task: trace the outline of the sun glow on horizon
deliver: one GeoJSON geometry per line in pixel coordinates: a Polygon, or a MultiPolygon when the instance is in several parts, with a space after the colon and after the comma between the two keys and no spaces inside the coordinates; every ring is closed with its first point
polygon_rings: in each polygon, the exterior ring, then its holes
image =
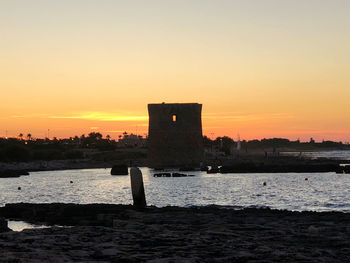
{"type": "Polygon", "coordinates": [[[87,120],[106,121],[137,121],[148,120],[148,116],[131,116],[123,115],[125,116],[118,115],[112,114],[114,113],[94,112],[89,112],[87,113],[69,115],[55,116],[50,116],[47,118],[58,119],[80,119],[87,120]]]}
{"type": "Polygon", "coordinates": [[[160,0],[145,1],[137,0],[130,2],[126,1],[92,0],[87,2],[83,0],[69,1],[18,0],[14,1],[0,1],[0,15],[3,21],[0,25],[0,85],[2,102],[0,106],[0,136],[16,136],[20,133],[29,133],[38,138],[44,138],[49,128],[53,137],[68,137],[99,130],[105,135],[108,131],[115,135],[122,131],[144,134],[148,132],[147,104],[166,102],[197,102],[203,104],[203,134],[210,136],[228,136],[235,138],[239,132],[243,139],[282,137],[307,141],[311,137],[317,140],[327,139],[340,141],[350,141],[350,109],[348,100],[350,96],[350,36],[348,32],[350,27],[350,1],[298,1],[260,0],[204,1],[195,0],[181,1],[160,0]]]}

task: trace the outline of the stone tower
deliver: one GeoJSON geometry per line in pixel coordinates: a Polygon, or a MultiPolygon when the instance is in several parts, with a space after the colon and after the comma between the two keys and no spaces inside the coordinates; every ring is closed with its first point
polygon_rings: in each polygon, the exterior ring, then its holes
{"type": "Polygon", "coordinates": [[[203,154],[202,126],[201,117],[202,104],[194,103],[164,103],[160,104],[148,104],[149,120],[149,133],[148,144],[149,166],[154,168],[175,167],[199,167],[202,160],[203,154]]]}

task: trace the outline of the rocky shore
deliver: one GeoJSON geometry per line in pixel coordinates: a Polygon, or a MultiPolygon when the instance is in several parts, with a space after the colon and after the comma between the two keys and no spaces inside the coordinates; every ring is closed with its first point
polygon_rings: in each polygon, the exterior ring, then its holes
{"type": "Polygon", "coordinates": [[[29,175],[29,172],[42,171],[64,170],[75,169],[82,169],[105,168],[111,168],[116,162],[98,162],[87,160],[55,160],[53,161],[46,161],[24,162],[0,163],[0,178],[19,177],[25,175],[29,175]]]}
{"type": "Polygon", "coordinates": [[[208,173],[320,173],[327,172],[346,173],[350,173],[350,166],[348,160],[335,160],[327,158],[308,159],[286,156],[278,156],[265,158],[254,156],[223,161],[219,164],[215,165],[208,169],[208,173]]]}
{"type": "Polygon", "coordinates": [[[8,231],[0,234],[0,262],[7,262],[350,262],[350,214],[331,212],[326,213],[281,211],[266,209],[253,209],[235,210],[217,206],[185,208],[173,207],[160,208],[148,207],[143,210],[135,210],[132,206],[96,204],[86,205],[62,204],[12,204],[0,208],[0,217],[22,220],[38,223],[57,224],[65,227],[52,227],[44,229],[30,229],[19,232],[8,231]]]}
{"type": "MultiPolygon", "coordinates": [[[[253,163],[245,163],[241,162],[243,163],[238,163],[233,165],[227,166],[222,166],[218,169],[220,173],[312,173],[333,172],[344,173],[344,167],[342,167],[336,163],[331,163],[311,162],[307,163],[299,162],[290,163],[286,164],[282,163],[276,164],[269,164],[261,163],[257,164],[253,163]]],[[[207,173],[211,173],[210,169],[207,173]]]]}
{"type": "Polygon", "coordinates": [[[83,160],[62,160],[44,161],[22,162],[12,162],[8,163],[0,162],[0,171],[8,170],[13,171],[23,170],[28,171],[45,171],[54,170],[77,169],[100,168],[113,167],[111,166],[116,163],[110,162],[100,162],[82,159],[83,160]]]}
{"type": "Polygon", "coordinates": [[[26,170],[0,170],[0,178],[6,178],[17,177],[29,175],[29,172],[26,170]]]}
{"type": "MultiPolygon", "coordinates": [[[[207,160],[206,165],[211,166],[210,169],[206,166],[201,167],[203,171],[208,171],[208,173],[288,173],[292,172],[301,173],[327,172],[350,173],[350,169],[349,160],[336,160],[324,158],[316,159],[307,159],[291,156],[278,156],[266,158],[262,156],[253,155],[249,155],[236,158],[217,160],[207,160]],[[348,164],[346,167],[339,164],[348,164]]],[[[60,160],[44,161],[22,162],[12,162],[8,163],[0,162],[0,178],[5,177],[18,177],[24,175],[28,175],[28,172],[37,171],[65,170],[70,169],[112,168],[114,166],[148,166],[147,159],[128,160],[120,161],[95,161],[87,159],[76,159],[74,160],[60,160]]],[[[188,167],[178,167],[180,171],[193,171],[197,169],[188,167]]]]}
{"type": "Polygon", "coordinates": [[[24,175],[28,175],[28,172],[41,171],[65,170],[74,169],[83,169],[106,168],[111,168],[117,164],[142,166],[146,166],[146,160],[142,160],[112,161],[96,161],[85,159],[77,159],[75,160],[60,160],[44,161],[22,162],[0,162],[0,177],[18,177],[24,175]]]}

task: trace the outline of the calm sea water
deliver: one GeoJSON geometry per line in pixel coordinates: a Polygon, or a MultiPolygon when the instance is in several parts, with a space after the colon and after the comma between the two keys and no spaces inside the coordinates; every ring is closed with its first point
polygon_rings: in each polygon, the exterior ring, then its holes
{"type": "MultiPolygon", "coordinates": [[[[301,211],[305,210],[322,211],[339,211],[350,212],[350,174],[319,173],[255,174],[207,174],[203,172],[191,172],[196,177],[168,178],[153,178],[154,171],[148,168],[141,168],[144,180],[147,204],[161,207],[170,205],[175,206],[200,206],[214,204],[239,208],[246,207],[266,207],[301,211]],[[263,186],[264,181],[267,185],[263,186]]],[[[17,178],[0,178],[0,206],[10,203],[22,202],[41,203],[61,202],[70,203],[98,203],[131,204],[132,200],[130,188],[130,176],[110,176],[110,169],[86,169],[84,170],[73,170],[38,172],[33,172],[28,176],[17,178]]]]}

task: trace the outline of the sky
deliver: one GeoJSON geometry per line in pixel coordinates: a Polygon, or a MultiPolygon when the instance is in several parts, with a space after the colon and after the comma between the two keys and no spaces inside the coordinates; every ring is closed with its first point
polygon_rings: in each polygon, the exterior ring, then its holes
{"type": "Polygon", "coordinates": [[[115,139],[124,131],[145,135],[148,131],[147,103],[197,102],[203,104],[202,120],[203,134],[212,138],[225,135],[235,138],[239,135],[243,139],[280,137],[308,141],[310,137],[319,140],[350,141],[350,50],[350,1],[346,0],[250,0],[232,1],[220,0],[149,0],[145,1],[91,0],[0,0],[0,137],[31,133],[33,137],[68,137],[98,131],[115,139]]]}

